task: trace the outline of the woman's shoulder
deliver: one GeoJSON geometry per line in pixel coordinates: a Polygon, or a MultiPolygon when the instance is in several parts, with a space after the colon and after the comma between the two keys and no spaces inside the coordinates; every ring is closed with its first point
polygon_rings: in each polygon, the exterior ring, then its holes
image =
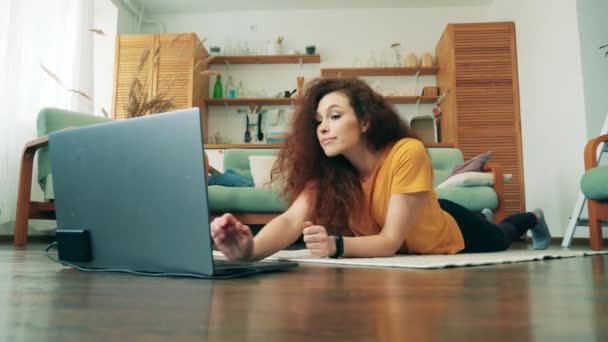
{"type": "Polygon", "coordinates": [[[402,138],[395,143],[390,149],[389,155],[399,155],[413,153],[418,153],[422,151],[425,151],[425,147],[423,143],[419,140],[414,138],[402,138]]]}

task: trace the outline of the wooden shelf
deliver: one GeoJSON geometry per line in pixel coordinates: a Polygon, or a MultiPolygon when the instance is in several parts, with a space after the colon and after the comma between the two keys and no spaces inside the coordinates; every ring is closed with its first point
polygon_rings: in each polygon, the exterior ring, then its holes
{"type": "Polygon", "coordinates": [[[289,106],[293,104],[296,100],[295,98],[234,98],[227,98],[225,99],[206,99],[205,102],[210,106],[247,106],[251,104],[254,105],[282,105],[289,106]]]}
{"type": "Polygon", "coordinates": [[[346,77],[369,76],[414,76],[419,70],[419,75],[434,75],[438,73],[439,68],[435,66],[433,67],[372,67],[350,68],[321,68],[321,75],[324,77],[346,77]]]}
{"type": "Polygon", "coordinates": [[[282,144],[249,144],[243,143],[241,144],[204,144],[204,148],[207,149],[228,149],[232,148],[249,149],[278,149],[282,147],[282,144]]]}
{"type": "Polygon", "coordinates": [[[291,55],[260,55],[226,56],[215,56],[210,62],[211,65],[235,64],[299,64],[300,62],[305,63],[320,63],[320,54],[293,54],[291,55]]]}
{"type": "Polygon", "coordinates": [[[438,97],[434,96],[386,96],[385,98],[389,103],[394,104],[416,104],[420,99],[420,103],[428,104],[430,103],[434,103],[436,102],[438,97]]]}

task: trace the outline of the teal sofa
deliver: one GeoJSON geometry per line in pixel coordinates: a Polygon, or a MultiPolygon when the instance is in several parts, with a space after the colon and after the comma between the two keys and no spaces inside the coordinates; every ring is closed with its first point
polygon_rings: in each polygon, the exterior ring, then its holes
{"type": "MultiPolygon", "coordinates": [[[[287,203],[279,197],[277,191],[269,189],[246,187],[228,187],[213,185],[208,187],[210,208],[213,216],[218,216],[226,212],[234,213],[239,219],[248,224],[263,224],[287,209],[287,203]]],[[[502,169],[497,164],[487,163],[484,171],[493,173],[494,186],[448,187],[436,189],[439,198],[447,199],[460,204],[473,211],[478,212],[485,208],[491,208],[494,212],[494,220],[498,222],[504,218],[503,200],[504,184],[502,169]]],[[[456,148],[432,147],[427,149],[431,158],[434,170],[434,185],[437,186],[449,176],[456,166],[464,162],[462,152],[456,148]]],[[[231,169],[243,176],[252,179],[248,156],[254,155],[275,155],[278,150],[268,149],[228,149],[224,151],[223,164],[224,170],[231,169]]]]}

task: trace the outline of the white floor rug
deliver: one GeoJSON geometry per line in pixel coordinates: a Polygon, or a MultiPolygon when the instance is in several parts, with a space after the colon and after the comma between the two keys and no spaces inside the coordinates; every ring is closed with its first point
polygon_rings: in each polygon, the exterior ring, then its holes
{"type": "Polygon", "coordinates": [[[391,267],[398,268],[414,268],[425,269],[482,265],[510,263],[559,258],[564,258],[593,255],[602,254],[608,254],[608,251],[567,250],[556,247],[556,248],[542,251],[530,250],[511,250],[503,252],[485,253],[474,253],[450,255],[398,255],[393,257],[383,258],[349,258],[341,259],[321,258],[315,257],[310,255],[307,250],[289,250],[281,251],[269,257],[269,259],[282,260],[289,260],[304,263],[320,263],[350,266],[391,267]]]}

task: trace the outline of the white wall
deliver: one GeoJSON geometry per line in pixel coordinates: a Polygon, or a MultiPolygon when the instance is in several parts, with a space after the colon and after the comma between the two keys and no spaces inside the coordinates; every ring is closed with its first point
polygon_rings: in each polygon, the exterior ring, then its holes
{"type": "MultiPolygon", "coordinates": [[[[527,209],[543,207],[551,231],[554,236],[563,236],[578,194],[580,178],[584,170],[583,151],[586,140],[586,123],[576,4],[575,0],[495,0],[488,10],[489,20],[512,20],[516,23],[520,95],[521,117],[526,204],[527,209]]],[[[577,236],[588,236],[586,229],[579,229],[577,236]]]]}
{"type": "Polygon", "coordinates": [[[577,0],[578,25],[580,40],[586,113],[587,123],[587,134],[588,138],[599,136],[601,128],[608,115],[608,57],[604,57],[604,53],[608,52],[608,47],[599,51],[600,46],[608,45],[608,1],[604,0],[577,0]]]}
{"type": "MultiPolygon", "coordinates": [[[[351,67],[357,58],[364,66],[373,52],[378,63],[383,57],[389,63],[395,59],[390,44],[398,41],[401,45],[402,55],[412,51],[419,56],[427,51],[432,53],[447,23],[481,21],[486,19],[486,7],[459,7],[457,8],[358,9],[275,11],[169,14],[148,17],[164,23],[168,32],[196,32],[200,39],[206,38],[205,47],[220,46],[223,52],[228,44],[233,49],[246,46],[256,53],[265,53],[266,41],[273,41],[278,35],[285,36],[284,50],[304,50],[306,45],[314,44],[321,55],[321,64],[304,64],[301,70],[299,65],[231,65],[230,72],[237,84],[242,81],[248,90],[262,91],[269,95],[288,89],[296,89],[296,76],[303,75],[307,81],[319,76],[321,67],[351,67]]],[[[237,113],[237,107],[214,108],[210,112],[210,136],[218,133],[231,139],[233,143],[242,143],[245,127],[245,116],[237,113]]],[[[394,93],[416,95],[416,80],[412,77],[368,78],[383,94],[394,93]]],[[[276,126],[268,126],[268,116],[263,117],[264,128],[268,131],[282,132],[286,130],[287,116],[276,126]]],[[[399,110],[404,117],[409,118],[418,115],[416,105],[399,105],[399,110]]],[[[419,78],[419,87],[436,84],[435,76],[425,76],[419,78]]],[[[221,169],[221,156],[211,155],[212,164],[221,169]]],[[[420,114],[430,114],[431,105],[420,105],[420,114]]],[[[213,66],[215,70],[221,71],[225,77],[228,68],[213,66]]],[[[214,81],[212,77],[211,89],[214,81]]]]}
{"type": "Polygon", "coordinates": [[[111,0],[118,10],[117,14],[116,29],[117,33],[122,34],[134,34],[140,32],[141,27],[141,23],[130,10],[126,6],[124,0],[111,0]]]}

